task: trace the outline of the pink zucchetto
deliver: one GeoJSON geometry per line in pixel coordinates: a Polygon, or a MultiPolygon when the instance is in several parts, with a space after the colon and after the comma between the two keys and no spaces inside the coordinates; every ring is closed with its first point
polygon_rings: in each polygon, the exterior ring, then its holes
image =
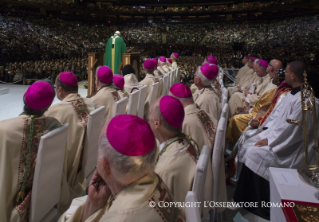
{"type": "Polygon", "coordinates": [[[154,135],[148,123],[144,120],[135,115],[126,115],[124,114],[115,116],[109,123],[106,132],[106,136],[109,142],[114,149],[118,152],[124,155],[129,156],[139,156],[146,155],[154,149],[156,143],[154,135]]]}
{"type": "Polygon", "coordinates": [[[152,58],[152,62],[153,61],[155,65],[154,64],[154,69],[158,68],[157,67],[158,62],[156,58],[152,58]]]}
{"type": "Polygon", "coordinates": [[[172,59],[168,58],[166,58],[167,62],[171,64],[172,64],[172,59]]]}
{"type": "Polygon", "coordinates": [[[166,62],[166,58],[164,56],[160,56],[162,57],[159,57],[158,61],[164,63],[166,62]]]}
{"type": "Polygon", "coordinates": [[[190,89],[186,84],[182,83],[178,83],[171,86],[170,91],[170,93],[177,97],[182,98],[187,98],[192,97],[192,93],[190,89]]]}
{"type": "Polygon", "coordinates": [[[268,62],[265,60],[259,59],[259,61],[260,65],[264,67],[266,70],[268,66],[268,62]]]}
{"type": "Polygon", "coordinates": [[[74,73],[70,72],[62,72],[61,74],[60,72],[59,78],[63,84],[68,85],[66,86],[76,87],[78,85],[78,81],[76,75],[74,73]]]}
{"type": "Polygon", "coordinates": [[[200,70],[205,77],[210,80],[213,80],[218,74],[219,69],[218,68],[216,65],[205,65],[205,64],[200,67],[200,70]]]}
{"type": "Polygon", "coordinates": [[[124,79],[124,77],[118,74],[115,74],[113,77],[113,81],[115,86],[120,89],[123,90],[125,82],[124,79]]]}
{"type": "Polygon", "coordinates": [[[207,56],[208,61],[211,65],[212,64],[218,65],[218,60],[213,56],[207,56]]]}
{"type": "Polygon", "coordinates": [[[100,81],[106,84],[112,83],[113,81],[113,73],[112,69],[107,66],[101,66],[97,71],[97,75],[100,81]]]}
{"type": "Polygon", "coordinates": [[[248,59],[252,56],[249,55],[247,55],[247,59],[248,59]]]}
{"type": "Polygon", "coordinates": [[[183,106],[181,102],[177,99],[171,96],[165,95],[167,96],[164,96],[160,99],[159,104],[160,111],[163,117],[166,121],[166,122],[172,126],[177,128],[182,126],[185,114],[183,106]]]}
{"type": "Polygon", "coordinates": [[[175,53],[172,53],[175,58],[178,59],[179,55],[180,54],[173,52],[175,53]]]}
{"type": "Polygon", "coordinates": [[[145,69],[150,70],[154,69],[155,65],[153,60],[152,59],[148,59],[146,60],[145,60],[143,65],[145,69]]]}
{"type": "Polygon", "coordinates": [[[54,90],[52,86],[47,82],[43,81],[40,81],[33,83],[27,90],[24,96],[24,100],[26,105],[31,108],[35,110],[39,110],[49,106],[52,102],[55,96],[54,90]]]}

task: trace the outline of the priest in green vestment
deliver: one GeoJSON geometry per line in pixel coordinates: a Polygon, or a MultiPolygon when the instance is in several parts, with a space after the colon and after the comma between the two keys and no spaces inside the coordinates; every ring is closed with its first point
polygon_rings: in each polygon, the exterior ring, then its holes
{"type": "Polygon", "coordinates": [[[126,53],[126,44],[124,40],[119,36],[121,36],[119,31],[116,31],[114,35],[111,37],[109,39],[106,45],[105,51],[104,64],[112,69],[113,73],[117,73],[119,72],[119,68],[121,64],[122,60],[122,53],[126,53]]]}

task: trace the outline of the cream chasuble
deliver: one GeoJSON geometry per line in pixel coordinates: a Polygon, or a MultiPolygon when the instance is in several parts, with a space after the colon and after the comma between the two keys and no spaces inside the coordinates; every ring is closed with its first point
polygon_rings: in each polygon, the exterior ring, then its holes
{"type": "Polygon", "coordinates": [[[239,86],[241,90],[244,85],[244,88],[248,88],[249,90],[250,85],[255,79],[256,77],[253,75],[252,75],[254,72],[252,68],[251,70],[248,66],[249,69],[241,76],[239,84],[233,87],[229,87],[227,88],[229,96],[229,99],[236,91],[237,93],[239,86]]]}
{"type": "Polygon", "coordinates": [[[247,95],[246,100],[251,106],[255,105],[255,104],[264,93],[271,89],[277,89],[277,85],[273,84],[272,83],[269,74],[268,74],[264,77],[263,82],[257,85],[255,90],[253,94],[249,95],[247,95]]]}
{"type": "Polygon", "coordinates": [[[194,84],[193,83],[190,87],[192,94],[194,94],[197,90],[198,89],[196,85],[194,84]]]}
{"type": "Polygon", "coordinates": [[[169,72],[164,71],[164,69],[160,66],[158,66],[157,69],[162,75],[163,76],[164,76],[169,72]]]}
{"type": "MultiPolygon", "coordinates": [[[[114,197],[112,195],[108,200],[107,204],[104,208],[97,211],[86,220],[86,222],[108,222],[112,221],[117,222],[117,221],[126,222],[151,222],[185,222],[185,214],[182,210],[173,206],[169,208],[163,207],[158,207],[165,202],[172,202],[175,200],[170,191],[159,176],[153,172],[136,181],[123,190],[114,197]],[[155,207],[150,207],[150,202],[155,202],[155,207]]],[[[67,215],[67,213],[61,216],[59,222],[77,222],[81,221],[85,202],[87,196],[73,200],[74,202],[82,203],[72,215],[67,215]],[[69,220],[65,218],[69,216],[69,220]]]]}
{"type": "Polygon", "coordinates": [[[134,91],[140,89],[143,85],[140,84],[137,79],[135,74],[128,74],[124,76],[125,83],[124,85],[124,89],[129,95],[134,91]]]}
{"type": "Polygon", "coordinates": [[[240,86],[244,83],[243,81],[246,74],[250,69],[248,66],[247,62],[242,68],[240,68],[235,78],[235,82],[236,86],[240,86]]]}
{"type": "Polygon", "coordinates": [[[204,145],[208,145],[211,149],[211,151],[212,151],[214,143],[216,130],[218,122],[215,118],[206,113],[205,111],[198,108],[196,104],[191,104],[184,107],[185,115],[185,117],[183,123],[182,132],[192,137],[197,143],[199,147],[200,151],[204,145]]]}
{"type": "Polygon", "coordinates": [[[211,86],[210,86],[196,91],[193,95],[193,97],[195,102],[200,108],[201,109],[205,111],[210,115],[216,119],[216,120],[220,118],[221,112],[221,108],[220,99],[214,90],[211,86]]]}
{"type": "Polygon", "coordinates": [[[1,171],[0,176],[0,222],[24,222],[29,221],[29,216],[34,170],[37,158],[37,152],[39,147],[40,137],[61,126],[61,125],[55,118],[42,116],[34,119],[33,134],[30,157],[30,168],[25,187],[25,196],[21,204],[16,204],[16,197],[23,183],[24,174],[26,170],[28,151],[28,141],[30,130],[30,117],[26,115],[21,115],[18,117],[1,121],[0,122],[0,167],[1,171]]]}
{"type": "Polygon", "coordinates": [[[154,72],[154,74],[156,77],[163,78],[163,75],[159,70],[155,69],[154,72]]]}
{"type": "Polygon", "coordinates": [[[55,118],[63,124],[68,123],[69,125],[67,144],[67,148],[64,161],[62,180],[62,185],[60,199],[60,214],[67,210],[73,198],[81,196],[85,190],[87,182],[81,169],[82,168],[81,163],[84,139],[89,113],[95,109],[94,105],[90,99],[81,97],[76,93],[72,93],[67,96],[59,103],[51,106],[45,114],[46,116],[50,116],[55,118]]]}
{"type": "MultiPolygon", "coordinates": [[[[171,139],[160,145],[160,149],[163,148],[159,153],[158,160],[155,168],[155,172],[162,178],[164,182],[171,191],[176,202],[185,202],[185,198],[188,191],[191,191],[195,174],[197,161],[199,156],[198,151],[187,139],[183,138],[176,137],[171,139]],[[166,149],[162,147],[170,143],[171,143],[166,149]]],[[[205,182],[204,200],[209,202],[212,198],[212,173],[210,167],[210,173],[207,173],[206,184],[205,182]]],[[[202,209],[202,217],[208,213],[210,209],[209,207],[203,208],[202,209]]]]}
{"type": "Polygon", "coordinates": [[[129,98],[129,94],[125,91],[124,90],[116,89],[116,91],[118,94],[120,98],[121,99],[125,97],[129,98]]]}
{"type": "Polygon", "coordinates": [[[162,68],[163,69],[165,73],[169,73],[170,71],[169,67],[167,65],[163,65],[162,68]]]}
{"type": "Polygon", "coordinates": [[[177,69],[178,67],[177,62],[173,62],[172,65],[173,70],[177,69]]]}
{"type": "Polygon", "coordinates": [[[105,121],[109,121],[112,118],[114,109],[116,102],[117,101],[121,99],[121,98],[118,92],[117,93],[113,86],[106,86],[108,87],[103,87],[99,89],[97,93],[92,97],[90,99],[93,103],[95,107],[95,108],[99,108],[101,106],[105,106],[105,114],[104,112],[105,121]]]}

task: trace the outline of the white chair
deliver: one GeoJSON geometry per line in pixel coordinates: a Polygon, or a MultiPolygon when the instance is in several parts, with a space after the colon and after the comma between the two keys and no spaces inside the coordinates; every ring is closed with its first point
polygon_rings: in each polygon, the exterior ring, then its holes
{"type": "Polygon", "coordinates": [[[140,118],[144,118],[144,108],[146,99],[147,87],[146,85],[140,88],[140,94],[138,104],[138,115],[140,118]]]}
{"type": "Polygon", "coordinates": [[[185,203],[191,203],[193,204],[189,207],[185,207],[185,210],[186,222],[201,222],[201,215],[199,206],[198,208],[197,200],[196,196],[193,191],[188,191],[185,199],[185,203]]]}
{"type": "Polygon", "coordinates": [[[34,172],[31,200],[31,205],[30,210],[29,221],[35,222],[50,221],[56,217],[58,213],[58,203],[60,199],[61,186],[64,158],[66,149],[68,130],[68,124],[64,124],[64,125],[48,133],[41,137],[38,151],[36,164],[34,172]]]}
{"type": "Polygon", "coordinates": [[[222,93],[227,99],[228,97],[228,90],[224,87],[222,87],[222,93]]]}
{"type": "Polygon", "coordinates": [[[127,114],[133,115],[137,115],[137,111],[139,98],[140,94],[140,90],[137,90],[132,93],[131,93],[129,98],[127,114]]]}
{"type": "Polygon", "coordinates": [[[225,103],[225,104],[222,110],[221,117],[220,118],[224,117],[226,119],[226,123],[227,122],[229,110],[229,106],[228,103],[225,103]]]}
{"type": "Polygon", "coordinates": [[[223,106],[221,106],[223,110],[224,105],[228,102],[227,97],[224,97],[226,96],[222,94],[221,98],[222,104],[221,105],[223,106]]]}
{"type": "MultiPolygon", "coordinates": [[[[216,201],[221,201],[217,199],[219,193],[224,193],[222,194],[226,195],[225,171],[224,164],[224,156],[225,134],[225,127],[227,123],[226,119],[223,117],[219,120],[216,133],[212,159],[213,183],[213,201],[218,202],[216,201]],[[221,182],[222,184],[223,185],[219,186],[221,182]]],[[[214,207],[211,212],[210,221],[221,221],[221,213],[217,213],[218,208],[214,207]]],[[[226,201],[226,197],[225,195],[225,199],[226,201]]]]}
{"type": "Polygon", "coordinates": [[[113,113],[113,117],[114,117],[120,114],[125,114],[126,110],[127,102],[128,98],[127,97],[123,97],[123,98],[116,102],[113,113]]]}
{"type": "MultiPolygon", "coordinates": [[[[207,169],[210,156],[210,149],[208,146],[204,145],[203,147],[197,163],[196,168],[193,184],[192,191],[193,191],[195,195],[197,200],[203,204],[203,197],[205,188],[205,184],[207,172],[207,169]]],[[[202,205],[200,208],[201,211],[202,205]]]]}
{"type": "Polygon", "coordinates": [[[97,161],[98,145],[98,141],[101,130],[105,121],[103,121],[104,117],[104,113],[105,107],[101,106],[89,114],[85,137],[84,142],[83,154],[82,159],[82,169],[87,180],[87,186],[94,173],[97,161]]]}
{"type": "Polygon", "coordinates": [[[163,78],[163,83],[162,96],[167,95],[169,88],[169,75],[165,75],[163,78]]]}
{"type": "Polygon", "coordinates": [[[159,87],[159,83],[157,82],[158,83],[153,83],[151,89],[149,96],[148,101],[149,106],[151,106],[151,105],[157,98],[159,87]]]}
{"type": "Polygon", "coordinates": [[[169,89],[174,83],[174,71],[171,71],[170,74],[170,80],[169,89]]]}
{"type": "Polygon", "coordinates": [[[180,69],[179,66],[176,70],[176,76],[175,74],[176,78],[176,82],[174,83],[180,83],[180,69]]]}

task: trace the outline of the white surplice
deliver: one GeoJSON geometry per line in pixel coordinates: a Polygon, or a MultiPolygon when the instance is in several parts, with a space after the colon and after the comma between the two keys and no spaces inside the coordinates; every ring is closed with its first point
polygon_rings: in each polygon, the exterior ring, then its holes
{"type": "MultiPolygon", "coordinates": [[[[271,124],[267,123],[263,125],[267,125],[268,129],[246,140],[239,154],[239,161],[243,163],[254,172],[269,181],[269,167],[289,168],[293,168],[295,169],[303,165],[305,161],[304,159],[303,138],[302,127],[287,123],[286,120],[289,119],[298,120],[302,125],[302,118],[301,99],[300,92],[293,94],[293,89],[292,92],[288,93],[283,102],[272,112],[268,118],[270,117],[271,124]],[[261,147],[254,146],[254,144],[265,138],[268,140],[268,145],[261,147]],[[276,115],[274,119],[272,115],[276,115]]],[[[307,133],[310,137],[309,144],[313,144],[313,122],[311,114],[307,112],[308,122],[307,133]]],[[[316,98],[316,110],[319,110],[319,103],[316,98]]],[[[314,149],[310,149],[312,153],[314,149]]]]}

